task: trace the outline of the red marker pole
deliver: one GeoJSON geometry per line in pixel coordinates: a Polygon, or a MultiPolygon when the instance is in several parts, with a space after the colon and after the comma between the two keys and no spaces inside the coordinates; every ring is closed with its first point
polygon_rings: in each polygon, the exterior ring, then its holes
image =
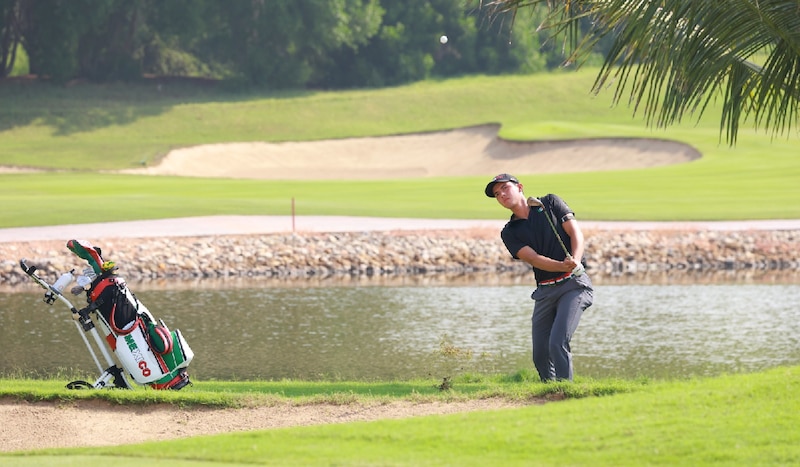
{"type": "Polygon", "coordinates": [[[291,202],[292,223],[292,231],[294,234],[295,230],[295,201],[294,197],[292,197],[291,202]]]}

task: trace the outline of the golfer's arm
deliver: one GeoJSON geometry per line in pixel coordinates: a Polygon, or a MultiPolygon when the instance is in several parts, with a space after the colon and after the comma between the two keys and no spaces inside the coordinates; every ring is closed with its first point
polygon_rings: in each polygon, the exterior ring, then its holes
{"type": "Polygon", "coordinates": [[[532,266],[542,270],[554,272],[568,272],[572,270],[572,266],[562,261],[558,261],[539,254],[529,246],[524,246],[517,254],[518,258],[524,261],[532,266]]]}
{"type": "Polygon", "coordinates": [[[573,259],[580,264],[584,251],[584,237],[576,219],[570,219],[562,224],[562,226],[570,238],[570,243],[573,259]]]}

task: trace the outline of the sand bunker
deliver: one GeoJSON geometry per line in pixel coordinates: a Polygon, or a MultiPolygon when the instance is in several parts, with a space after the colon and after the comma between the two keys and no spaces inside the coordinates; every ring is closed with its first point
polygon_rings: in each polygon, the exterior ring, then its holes
{"type": "Polygon", "coordinates": [[[505,141],[497,136],[499,125],[492,124],[444,131],[403,135],[304,142],[269,143],[261,142],[210,144],[173,150],[156,166],[127,170],[123,173],[135,174],[280,180],[353,180],[485,175],[506,172],[518,174],[561,173],[646,168],[687,162],[700,158],[701,154],[691,146],[678,142],[654,139],[632,139],[617,138],[556,141],[518,142],[505,141]]]}

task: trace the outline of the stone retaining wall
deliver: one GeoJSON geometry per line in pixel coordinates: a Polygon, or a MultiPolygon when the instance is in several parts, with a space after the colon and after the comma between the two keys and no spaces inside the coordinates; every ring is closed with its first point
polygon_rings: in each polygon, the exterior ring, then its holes
{"type": "MultiPolygon", "coordinates": [[[[374,276],[394,276],[436,273],[454,273],[524,271],[528,269],[524,263],[512,260],[495,232],[455,231],[334,233],[324,234],[315,233],[89,240],[102,248],[105,259],[115,261],[123,275],[130,280],[168,278],[283,277],[374,276]]],[[[797,272],[800,268],[798,249],[800,231],[584,231],[587,244],[587,269],[595,274],[627,274],[676,270],[700,271],[747,270],[797,272]]],[[[28,280],[19,266],[19,259],[24,258],[39,268],[42,277],[52,281],[62,272],[74,268],[79,271],[87,265],[66,250],[66,239],[62,242],[0,243],[0,285],[12,286],[28,280]]]]}

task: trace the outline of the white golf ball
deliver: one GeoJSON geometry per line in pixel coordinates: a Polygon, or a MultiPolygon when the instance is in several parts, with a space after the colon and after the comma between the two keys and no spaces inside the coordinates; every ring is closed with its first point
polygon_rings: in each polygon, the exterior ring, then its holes
{"type": "Polygon", "coordinates": [[[446,44],[448,41],[448,37],[446,35],[442,35],[440,38],[440,43],[442,44],[446,44]]]}

